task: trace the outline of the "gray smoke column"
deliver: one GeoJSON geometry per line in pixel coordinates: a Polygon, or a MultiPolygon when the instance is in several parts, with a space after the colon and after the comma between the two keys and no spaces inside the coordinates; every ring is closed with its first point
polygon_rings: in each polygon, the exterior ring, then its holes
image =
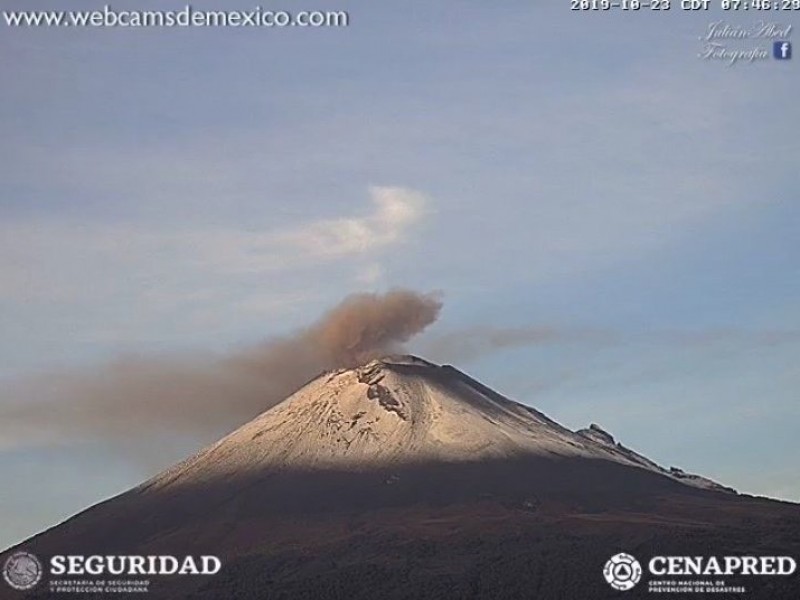
{"type": "Polygon", "coordinates": [[[88,372],[53,374],[18,383],[9,393],[0,412],[0,447],[82,440],[104,440],[137,439],[146,445],[154,433],[217,435],[275,405],[324,370],[355,365],[385,353],[400,350],[402,345],[437,319],[442,306],[438,296],[405,290],[393,290],[383,294],[359,294],[349,296],[309,327],[283,339],[276,339],[224,356],[196,356],[124,358],[88,372]]]}

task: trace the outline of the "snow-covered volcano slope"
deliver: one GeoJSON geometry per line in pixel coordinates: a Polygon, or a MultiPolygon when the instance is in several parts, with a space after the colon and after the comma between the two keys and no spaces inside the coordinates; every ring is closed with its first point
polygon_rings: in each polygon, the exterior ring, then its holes
{"type": "Polygon", "coordinates": [[[209,479],[266,471],[311,470],[331,468],[355,471],[383,466],[436,462],[464,462],[529,456],[600,459],[645,469],[688,484],[708,488],[707,480],[679,477],[604,437],[569,430],[534,409],[509,400],[452,367],[436,365],[413,356],[389,356],[356,368],[323,373],[278,405],[265,412],[210,447],[143,484],[142,488],[151,491],[183,484],[197,484],[209,479]]]}
{"type": "MultiPolygon", "coordinates": [[[[797,553],[800,527],[798,505],[700,489],[702,480],[666,470],[619,444],[597,426],[574,433],[532,409],[505,398],[453,368],[406,356],[384,358],[356,368],[322,374],[284,401],[205,450],[134,489],[96,505],[0,555],[0,562],[17,549],[33,553],[46,562],[49,556],[219,555],[224,569],[215,577],[154,578],[149,598],[223,600],[253,598],[305,599],[508,598],[610,598],[617,593],[602,580],[601,569],[610,555],[623,549],[639,557],[667,553],[681,556],[797,553]]],[[[778,578],[748,596],[758,600],[797,599],[796,582],[778,578]]],[[[51,597],[45,585],[31,598],[51,597]]]]}

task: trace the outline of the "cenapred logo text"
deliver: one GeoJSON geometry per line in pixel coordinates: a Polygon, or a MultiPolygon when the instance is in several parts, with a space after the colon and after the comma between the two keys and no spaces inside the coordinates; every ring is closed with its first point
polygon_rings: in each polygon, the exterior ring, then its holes
{"type": "MultiPolygon", "coordinates": [[[[719,577],[762,576],[786,576],[794,574],[797,569],[797,563],[794,558],[787,556],[656,556],[651,558],[647,564],[647,570],[654,579],[649,581],[649,591],[658,592],[744,592],[744,587],[740,585],[729,585],[719,577]],[[703,577],[714,578],[703,581],[703,577]]],[[[621,591],[627,591],[636,586],[641,579],[643,571],[640,562],[630,554],[621,553],[611,557],[604,565],[603,574],[610,586],[621,591]]]]}
{"type": "Polygon", "coordinates": [[[648,565],[649,571],[655,575],[722,575],[726,576],[737,575],[790,575],[794,573],[797,567],[796,562],[793,558],[786,556],[763,556],[759,557],[749,556],[703,557],[676,556],[658,556],[651,559],[648,565]]]}

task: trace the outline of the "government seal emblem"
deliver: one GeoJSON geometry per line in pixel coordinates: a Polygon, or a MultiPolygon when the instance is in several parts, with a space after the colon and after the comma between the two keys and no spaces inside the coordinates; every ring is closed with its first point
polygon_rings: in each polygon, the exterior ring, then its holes
{"type": "Polygon", "coordinates": [[[32,588],[38,584],[43,574],[43,570],[42,565],[36,556],[27,552],[21,551],[15,553],[8,557],[3,566],[3,577],[8,584],[13,588],[19,590],[27,590],[32,588]]]}

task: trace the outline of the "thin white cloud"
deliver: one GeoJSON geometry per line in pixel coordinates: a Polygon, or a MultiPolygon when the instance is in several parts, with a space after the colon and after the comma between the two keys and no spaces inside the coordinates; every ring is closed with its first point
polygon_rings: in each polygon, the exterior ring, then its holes
{"type": "Polygon", "coordinates": [[[188,299],[203,294],[193,284],[205,278],[221,279],[315,267],[338,260],[365,257],[372,262],[387,248],[404,242],[425,213],[427,198],[417,191],[399,187],[374,187],[369,189],[373,210],[362,215],[322,219],[294,225],[281,230],[249,231],[242,229],[149,230],[131,225],[101,224],[73,224],[64,222],[6,221],[0,226],[0,298],[7,300],[79,302],[89,296],[95,297],[119,288],[136,287],[151,294],[156,290],[162,299],[175,293],[188,299]]]}
{"type": "Polygon", "coordinates": [[[189,245],[196,245],[205,262],[230,270],[270,270],[319,263],[356,256],[372,254],[389,246],[403,242],[412,228],[424,215],[426,199],[422,193],[400,187],[374,187],[369,189],[374,208],[373,212],[362,216],[325,219],[314,221],[283,231],[260,233],[227,232],[215,234],[215,242],[206,248],[203,244],[204,236],[192,236],[197,239],[189,245]]]}

